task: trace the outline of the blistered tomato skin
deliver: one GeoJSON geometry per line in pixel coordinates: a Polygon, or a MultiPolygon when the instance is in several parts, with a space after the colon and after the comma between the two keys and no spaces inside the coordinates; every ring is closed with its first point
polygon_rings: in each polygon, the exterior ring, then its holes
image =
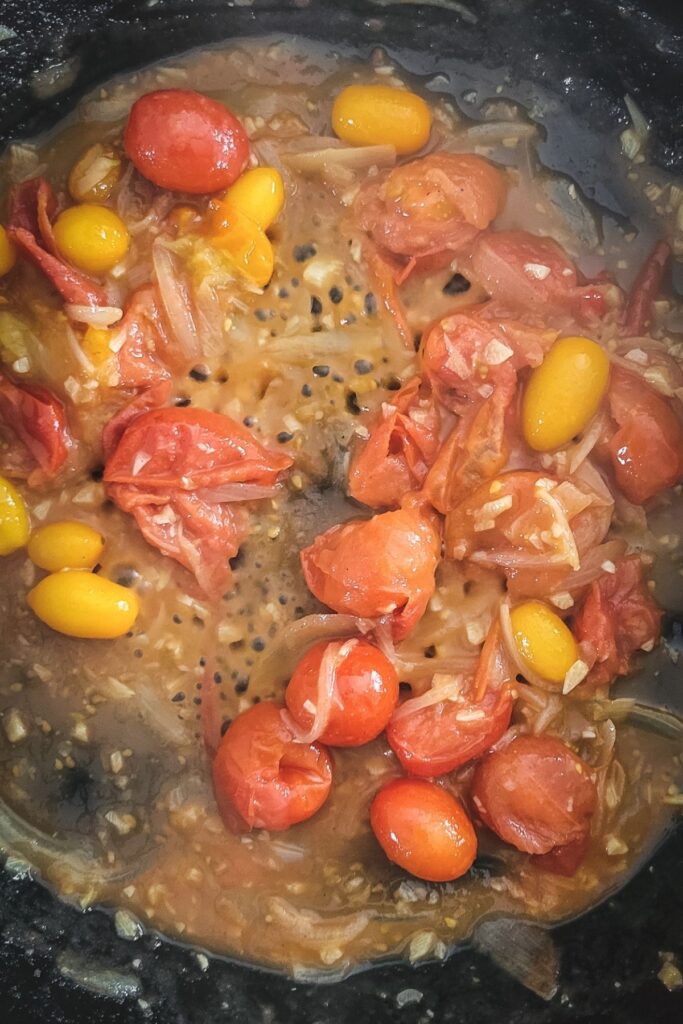
{"type": "Polygon", "coordinates": [[[44,578],[28,593],[27,602],[39,619],[55,631],[74,637],[93,639],[114,639],[128,632],[136,620],[139,610],[139,602],[134,592],[94,573],[68,570],[54,573],[44,578]]]}
{"type": "Polygon", "coordinates": [[[60,214],[54,224],[54,236],[60,254],[73,265],[90,274],[105,274],[126,256],[130,242],[129,233],[124,223],[114,211],[102,206],[90,203],[69,207],[60,214]]]}
{"type": "Polygon", "coordinates": [[[256,224],[262,231],[266,231],[277,218],[284,204],[285,197],[283,180],[276,168],[264,166],[247,170],[228,191],[221,202],[228,209],[232,208],[237,210],[256,224]]]}
{"type": "Polygon", "coordinates": [[[522,661],[539,676],[550,682],[561,684],[571,666],[579,657],[577,644],[570,630],[559,616],[541,601],[529,601],[514,608],[510,614],[513,636],[522,661]]]}
{"type": "Polygon", "coordinates": [[[75,521],[62,521],[48,524],[32,532],[28,545],[28,555],[34,564],[50,572],[56,572],[63,569],[91,569],[96,565],[104,546],[104,539],[100,533],[87,524],[75,521]]]}
{"type": "Polygon", "coordinates": [[[384,85],[353,85],[346,88],[337,96],[332,109],[332,125],[336,135],[345,142],[355,146],[382,145],[393,145],[400,156],[415,153],[425,145],[429,138],[432,120],[430,109],[423,99],[412,92],[384,85]]]}
{"type": "Polygon", "coordinates": [[[213,193],[227,188],[234,183],[246,166],[249,156],[249,143],[243,125],[224,105],[195,91],[172,89],[152,92],[140,97],[132,107],[124,136],[126,154],[140,173],[161,188],[198,194],[213,193]]]}
{"type": "Polygon", "coordinates": [[[476,856],[477,842],[472,823],[460,803],[449,793],[435,783],[419,779],[402,778],[391,781],[378,792],[373,801],[370,814],[373,832],[389,860],[421,879],[437,882],[449,881],[462,876],[471,866],[476,856]]]}
{"type": "Polygon", "coordinates": [[[586,337],[565,337],[556,342],[546,356],[542,364],[532,372],[524,394],[522,410],[523,433],[529,446],[537,451],[546,452],[562,447],[583,431],[598,410],[606,391],[609,378],[609,359],[605,351],[596,343],[586,337]]]}
{"type": "Polygon", "coordinates": [[[14,267],[16,260],[16,248],[13,242],[9,236],[4,226],[0,225],[0,277],[5,276],[14,267]]]}
{"type": "Polygon", "coordinates": [[[29,516],[22,496],[12,483],[4,477],[0,477],[0,556],[6,556],[25,546],[28,540],[30,527],[29,516]]]}

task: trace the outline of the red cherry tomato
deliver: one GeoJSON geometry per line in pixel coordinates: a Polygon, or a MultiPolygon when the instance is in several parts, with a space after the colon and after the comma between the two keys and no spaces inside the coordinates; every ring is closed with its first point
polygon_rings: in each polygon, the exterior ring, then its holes
{"type": "Polygon", "coordinates": [[[509,724],[513,708],[512,671],[502,643],[500,625],[496,619],[483,648],[475,677],[464,683],[456,699],[441,699],[425,706],[423,696],[405,701],[393,716],[387,728],[387,739],[405,771],[418,776],[433,777],[445,774],[483,754],[503,735],[509,724]]]}
{"type": "Polygon", "coordinates": [[[603,573],[592,585],[574,620],[573,628],[577,641],[586,643],[595,651],[596,659],[584,685],[601,686],[611,683],[616,676],[625,675],[631,670],[631,656],[644,646],[653,645],[659,638],[662,613],[650,594],[643,579],[643,567],[639,555],[634,555],[617,561],[614,573],[603,573]]]}
{"type": "Polygon", "coordinates": [[[473,802],[483,822],[504,841],[524,852],[535,854],[545,854],[558,847],[574,843],[585,838],[597,801],[597,789],[591,777],[591,769],[560,740],[553,737],[520,736],[506,747],[488,756],[477,766],[472,785],[473,802]]]}
{"type": "Polygon", "coordinates": [[[68,455],[74,444],[67,425],[62,403],[44,387],[37,384],[18,386],[0,370],[0,470],[8,476],[27,479],[31,486],[40,485],[55,477],[63,467],[68,455]]]}
{"type": "Polygon", "coordinates": [[[242,124],[223,104],[191,90],[170,89],[148,93],[139,98],[132,107],[124,135],[126,153],[138,171],[156,185],[167,189],[192,193],[212,193],[229,187],[244,170],[249,156],[249,142],[242,124]]]}
{"type": "Polygon", "coordinates": [[[683,423],[667,400],[637,377],[619,367],[614,367],[609,394],[610,411],[618,426],[609,443],[609,450],[618,487],[631,503],[642,504],[662,490],[672,487],[683,478],[683,423]]]}
{"type": "Polygon", "coordinates": [[[214,789],[219,808],[229,828],[235,831],[257,828],[282,830],[309,818],[319,810],[329,795],[332,778],[331,760],[325,748],[316,744],[304,744],[296,740],[281,713],[282,707],[268,700],[255,705],[238,716],[225,733],[213,764],[214,789]]]}
{"type": "MultiPolygon", "coordinates": [[[[398,676],[393,666],[383,653],[367,641],[357,640],[335,668],[331,708],[327,724],[320,737],[321,741],[332,746],[349,747],[362,745],[374,739],[384,730],[397,702],[399,689],[398,676]]],[[[324,641],[311,648],[298,664],[286,689],[285,698],[287,706],[296,723],[304,729],[308,729],[315,718],[310,706],[317,706],[319,698],[323,657],[330,644],[324,641]]]]}
{"type": "Polygon", "coordinates": [[[440,555],[440,536],[435,516],[418,507],[405,507],[375,516],[368,520],[355,520],[335,526],[318,536],[310,546],[300,553],[306,583],[316,598],[336,611],[369,618],[390,618],[394,640],[405,638],[424,612],[435,587],[434,575],[440,555]]]}
{"type": "Polygon", "coordinates": [[[417,877],[434,882],[453,880],[467,872],[476,857],[477,842],[472,823],[460,803],[449,793],[437,784],[425,780],[404,778],[391,781],[378,792],[372,803],[370,815],[372,829],[385,854],[390,860],[417,877]]]}

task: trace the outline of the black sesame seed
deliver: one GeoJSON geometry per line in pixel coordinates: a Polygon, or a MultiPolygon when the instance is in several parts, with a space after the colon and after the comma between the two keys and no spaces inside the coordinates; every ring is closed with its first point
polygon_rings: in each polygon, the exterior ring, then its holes
{"type": "Polygon", "coordinates": [[[227,719],[222,722],[220,729],[221,736],[225,735],[225,734],[232,723],[232,719],[227,719]]]}
{"type": "Polygon", "coordinates": [[[139,575],[136,570],[131,567],[126,567],[121,569],[115,581],[120,585],[125,587],[129,587],[133,586],[139,575]]]}
{"type": "Polygon", "coordinates": [[[185,692],[179,691],[171,698],[173,702],[177,703],[182,702],[185,700],[185,692]]]}
{"type": "Polygon", "coordinates": [[[201,667],[205,667],[206,665],[206,658],[202,655],[199,659],[199,666],[201,667]]]}
{"type": "Polygon", "coordinates": [[[205,381],[209,379],[210,373],[209,369],[203,365],[197,365],[190,370],[189,377],[196,381],[205,381]]]}
{"type": "Polygon", "coordinates": [[[313,295],[311,298],[310,310],[312,315],[319,315],[322,313],[323,307],[321,302],[319,298],[313,295]]]}
{"type": "Polygon", "coordinates": [[[254,311],[254,315],[258,321],[264,322],[268,319],[269,315],[268,311],[262,308],[258,308],[254,311]]]}
{"type": "Polygon", "coordinates": [[[360,375],[364,375],[370,373],[373,369],[373,364],[369,360],[363,359],[358,359],[354,364],[354,368],[356,372],[360,375]]]}
{"type": "Polygon", "coordinates": [[[437,652],[436,651],[436,647],[433,645],[429,645],[424,651],[424,656],[429,659],[435,658],[437,652]]]}
{"type": "Polygon", "coordinates": [[[220,685],[222,682],[222,677],[220,672],[216,671],[213,675],[213,680],[215,684],[220,685]]]}
{"type": "Polygon", "coordinates": [[[91,479],[96,482],[98,482],[102,480],[104,472],[104,466],[96,466],[91,472],[91,479]]]}
{"type": "Polygon", "coordinates": [[[329,298],[333,304],[338,304],[342,301],[343,297],[343,293],[341,289],[334,285],[329,291],[329,298]]]}
{"type": "Polygon", "coordinates": [[[248,688],[248,680],[244,679],[240,679],[234,686],[235,693],[240,694],[245,693],[248,688]]]}
{"type": "Polygon", "coordinates": [[[179,396],[174,399],[174,405],[181,408],[189,406],[191,403],[191,398],[184,396],[179,396]]]}
{"type": "Polygon", "coordinates": [[[291,286],[295,288],[300,286],[300,280],[296,277],[292,277],[291,280],[291,286]]]}
{"type": "Polygon", "coordinates": [[[251,644],[252,649],[257,652],[261,652],[265,649],[266,645],[265,641],[260,637],[256,637],[251,644]]]}
{"type": "Polygon", "coordinates": [[[294,435],[287,431],[282,431],[277,434],[277,441],[282,444],[287,443],[292,440],[294,435]]]}
{"type": "Polygon", "coordinates": [[[467,292],[470,288],[470,283],[461,273],[455,273],[442,288],[444,294],[451,296],[467,292]]]}
{"type": "Polygon", "coordinates": [[[172,619],[173,623],[176,624],[182,624],[182,618],[177,614],[173,614],[172,619]]]}
{"type": "Polygon", "coordinates": [[[97,574],[101,571],[102,567],[101,563],[96,563],[92,570],[92,574],[97,574]]]}
{"type": "Polygon", "coordinates": [[[247,427],[251,428],[254,424],[255,420],[253,416],[246,416],[243,420],[243,424],[247,427]]]}
{"type": "Polygon", "coordinates": [[[278,291],[278,297],[284,299],[288,298],[289,297],[289,293],[287,289],[283,287],[281,287],[278,291]]]}
{"type": "Polygon", "coordinates": [[[313,243],[308,243],[300,245],[294,247],[293,253],[295,261],[301,263],[306,261],[316,255],[317,249],[313,243]]]}
{"type": "Polygon", "coordinates": [[[344,379],[342,375],[337,373],[334,373],[332,377],[333,381],[337,383],[343,383],[344,379]]]}
{"type": "Polygon", "coordinates": [[[311,397],[313,393],[311,385],[307,383],[302,386],[301,392],[304,397],[311,397]]]}
{"type": "Polygon", "coordinates": [[[384,386],[387,390],[391,391],[395,391],[400,390],[401,385],[401,381],[395,375],[385,380],[384,386]]]}
{"type": "Polygon", "coordinates": [[[322,364],[317,364],[312,367],[312,371],[315,376],[320,377],[327,377],[330,372],[330,366],[322,364]]]}
{"type": "Polygon", "coordinates": [[[365,295],[364,304],[364,308],[367,315],[375,315],[377,312],[377,301],[375,296],[371,291],[365,295]]]}
{"type": "Polygon", "coordinates": [[[193,697],[192,701],[194,705],[199,706],[201,705],[202,701],[203,700],[199,697],[193,697]]]}
{"type": "Polygon", "coordinates": [[[282,605],[286,605],[288,602],[288,596],[283,594],[278,596],[278,602],[282,605]]]}

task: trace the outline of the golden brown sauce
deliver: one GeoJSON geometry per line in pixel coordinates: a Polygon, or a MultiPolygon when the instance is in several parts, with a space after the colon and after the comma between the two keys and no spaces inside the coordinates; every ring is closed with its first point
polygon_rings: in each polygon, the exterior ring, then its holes
{"type": "MultiPolygon", "coordinates": [[[[286,448],[296,462],[282,495],[253,505],[250,534],[235,565],[234,590],[214,605],[199,596],[188,574],[147,545],[131,520],[107,501],[96,471],[100,428],[108,413],[101,391],[86,389],[53,293],[27,268],[0,310],[0,343],[7,363],[24,353],[11,352],[8,312],[30,325],[29,352],[47,382],[73,402],[78,431],[96,450],[83,458],[83,470],[55,493],[26,493],[34,523],[72,517],[93,524],[108,538],[100,572],[137,590],[143,609],[131,635],[116,641],[80,641],[60,636],[37,622],[24,601],[37,573],[23,552],[2,561],[4,663],[0,672],[0,789],[10,809],[45,835],[37,846],[2,816],[0,845],[36,863],[45,878],[84,907],[96,901],[126,909],[145,925],[206,948],[295,970],[338,970],[401,951],[412,959],[446,955],[447,948],[466,937],[483,914],[502,913],[551,922],[578,914],[622,881],[661,832],[672,811],[662,800],[675,794],[681,741],[619,723],[615,761],[603,783],[603,810],[595,821],[589,855],[572,879],[541,873],[525,857],[482,832],[479,860],[467,877],[438,886],[411,879],[384,858],[369,829],[368,806],[373,793],[399,769],[383,738],[362,749],[334,751],[335,779],[330,798],[317,817],[284,833],[233,835],[225,829],[215,807],[201,734],[202,696],[213,687],[225,722],[258,699],[282,696],[284,678],[273,670],[283,629],[297,618],[321,610],[302,582],[297,552],[326,527],[360,512],[344,495],[349,446],[365,411],[375,409],[415,363],[379,311],[344,216],[355,176],[326,183],[287,172],[287,205],[274,233],[277,257],[274,279],[263,295],[237,285],[224,330],[224,349],[174,384],[174,398],[246,421],[261,440],[286,448]]],[[[369,80],[374,71],[301,48],[247,46],[189,56],[169,70],[151,69],[83,104],[81,115],[37,147],[35,160],[58,186],[89,142],[116,138],[134,96],[161,85],[180,85],[210,92],[244,117],[260,158],[271,162],[283,137],[324,133],[330,97],[355,74],[369,80]]],[[[454,638],[466,646],[466,625],[485,623],[490,601],[475,586],[466,597],[456,570],[441,569],[437,598],[402,651],[417,656],[434,643],[442,654],[454,638]]],[[[518,179],[505,215],[507,224],[528,227],[529,198],[535,198],[535,229],[551,224],[574,254],[586,256],[555,208],[544,207],[546,179],[518,179]]],[[[581,756],[599,764],[610,728],[588,722],[583,702],[569,700],[547,728],[563,733],[569,715],[584,716],[576,741],[581,756]]],[[[459,300],[441,295],[448,271],[407,296],[416,331],[459,300]]],[[[468,126],[441,100],[434,103],[441,140],[459,140],[468,126]]],[[[468,768],[448,780],[455,793],[467,786],[468,768]]],[[[134,254],[139,267],[147,259],[143,235],[134,254]]],[[[603,260],[618,273],[621,249],[603,260]]]]}

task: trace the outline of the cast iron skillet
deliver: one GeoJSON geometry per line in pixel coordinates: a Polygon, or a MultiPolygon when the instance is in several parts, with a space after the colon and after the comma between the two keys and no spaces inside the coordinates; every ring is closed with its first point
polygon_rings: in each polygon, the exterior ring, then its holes
{"type": "MultiPolygon", "coordinates": [[[[545,163],[572,173],[588,194],[619,214],[620,197],[612,189],[600,138],[626,124],[623,93],[634,96],[652,125],[651,154],[664,167],[683,170],[683,77],[682,20],[675,0],[432,0],[429,4],[307,0],[5,0],[0,9],[0,142],[47,128],[70,109],[82,94],[111,75],[196,46],[245,35],[292,32],[346,46],[366,57],[376,44],[398,53],[407,68],[422,74],[458,60],[461,85],[492,95],[506,67],[505,94],[528,103],[533,93],[554,95],[558,112],[547,115],[548,141],[541,151],[545,163]],[[49,100],[37,101],[31,76],[66,61],[71,84],[49,100]],[[467,64],[478,64],[477,82],[467,78],[467,64]],[[578,116],[582,129],[563,116],[578,116]]],[[[657,979],[661,951],[673,952],[683,963],[683,829],[679,828],[663,845],[650,864],[622,892],[584,917],[554,932],[562,961],[559,992],[546,1004],[472,949],[459,952],[444,965],[380,967],[333,986],[309,986],[227,962],[205,958],[149,935],[133,943],[117,938],[110,917],[102,911],[81,913],[59,902],[37,882],[0,873],[0,973],[2,1020],[10,1024],[70,1024],[160,1022],[164,1024],[327,1024],[356,1021],[454,1024],[604,1022],[672,1024],[683,1020],[683,992],[670,994],[657,979]],[[92,991],[104,967],[117,994],[105,997],[92,991]],[[79,974],[78,984],[57,969],[57,960],[79,974]]],[[[665,628],[680,647],[681,622],[670,616],[665,628]]]]}

